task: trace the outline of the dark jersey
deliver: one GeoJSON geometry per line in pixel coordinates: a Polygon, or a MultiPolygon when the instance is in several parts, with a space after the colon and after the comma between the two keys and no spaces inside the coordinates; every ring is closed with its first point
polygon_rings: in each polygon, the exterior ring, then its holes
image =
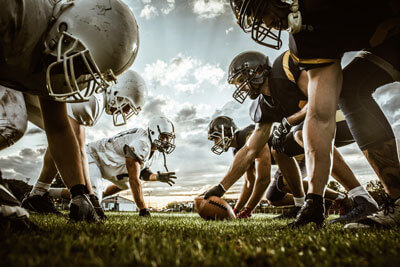
{"type": "Polygon", "coordinates": [[[298,66],[290,56],[290,52],[286,51],[277,58],[274,62],[268,78],[268,80],[271,96],[261,95],[255,100],[253,102],[250,108],[250,117],[257,123],[261,122],[266,123],[281,122],[284,117],[287,117],[301,110],[301,109],[307,102],[307,97],[301,92],[296,83],[299,77],[301,72],[298,66]]]}
{"type": "MultiPolygon", "coordinates": [[[[332,0],[320,1],[313,1],[311,5],[306,5],[303,1],[299,1],[299,6],[302,17],[303,30],[295,34],[290,34],[289,39],[289,47],[293,58],[303,67],[307,69],[330,64],[335,60],[341,58],[344,52],[352,51],[356,51],[374,46],[376,42],[370,38],[375,34],[378,25],[395,14],[389,9],[389,0],[374,1],[370,0],[363,1],[359,0],[332,0]]],[[[379,38],[374,39],[379,41],[379,38]]]]}
{"type": "Polygon", "coordinates": [[[235,133],[237,145],[237,147],[232,150],[234,156],[244,145],[245,145],[247,140],[255,129],[255,125],[253,124],[252,124],[240,130],[235,133]]]}

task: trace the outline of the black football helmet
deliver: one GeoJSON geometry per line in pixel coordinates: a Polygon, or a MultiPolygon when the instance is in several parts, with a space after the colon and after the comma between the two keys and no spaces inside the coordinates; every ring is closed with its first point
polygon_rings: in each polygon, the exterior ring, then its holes
{"type": "Polygon", "coordinates": [[[230,4],[238,24],[245,33],[251,32],[251,36],[254,41],[260,44],[277,50],[281,48],[282,44],[281,36],[282,26],[282,18],[279,19],[279,24],[274,27],[277,33],[273,32],[273,28],[264,24],[263,18],[266,14],[268,8],[272,5],[276,8],[287,11],[288,26],[286,30],[290,33],[295,33],[300,31],[302,21],[300,12],[298,9],[298,0],[230,0],[230,4]]]}
{"type": "Polygon", "coordinates": [[[208,129],[208,139],[212,141],[216,138],[220,140],[212,146],[211,151],[216,154],[219,155],[224,152],[228,151],[228,150],[233,139],[234,135],[238,129],[232,118],[225,116],[218,116],[212,120],[209,124],[208,129]]]}
{"type": "Polygon", "coordinates": [[[269,74],[272,67],[268,57],[263,54],[259,52],[253,51],[247,51],[238,55],[234,58],[230,64],[228,72],[228,84],[235,84],[236,88],[232,96],[236,100],[240,103],[243,103],[248,95],[249,95],[251,99],[255,99],[260,93],[261,86],[263,85],[267,78],[269,74]]]}

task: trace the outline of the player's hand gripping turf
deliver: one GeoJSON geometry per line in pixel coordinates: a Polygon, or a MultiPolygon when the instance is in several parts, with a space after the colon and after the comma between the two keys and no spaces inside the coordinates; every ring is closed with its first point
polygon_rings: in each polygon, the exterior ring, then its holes
{"type": "Polygon", "coordinates": [[[146,208],[142,209],[139,211],[139,216],[144,217],[150,217],[150,213],[148,209],[146,208]]]}
{"type": "Polygon", "coordinates": [[[253,211],[251,209],[247,208],[243,209],[238,215],[237,213],[237,218],[243,219],[247,219],[251,217],[253,211]]]}
{"type": "Polygon", "coordinates": [[[158,171],[157,174],[157,180],[161,182],[167,183],[171,186],[176,183],[175,182],[173,179],[177,179],[176,175],[175,177],[175,172],[166,172],[162,173],[158,171]]]}
{"type": "Polygon", "coordinates": [[[286,135],[289,133],[292,126],[293,125],[290,125],[286,118],[283,118],[282,122],[278,125],[280,126],[274,126],[272,141],[272,147],[279,153],[280,153],[284,152],[284,148],[283,145],[286,135]]]}
{"type": "Polygon", "coordinates": [[[222,197],[226,191],[222,185],[220,184],[217,185],[211,188],[204,193],[204,199],[207,199],[212,196],[222,197]]]}

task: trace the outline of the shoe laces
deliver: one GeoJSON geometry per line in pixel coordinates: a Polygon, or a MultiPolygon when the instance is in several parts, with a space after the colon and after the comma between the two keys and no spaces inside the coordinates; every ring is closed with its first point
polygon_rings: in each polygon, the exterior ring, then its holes
{"type": "Polygon", "coordinates": [[[385,216],[389,214],[393,214],[395,211],[395,200],[390,197],[387,193],[385,193],[381,195],[381,200],[382,198],[383,203],[381,206],[381,210],[383,211],[385,216]]]}

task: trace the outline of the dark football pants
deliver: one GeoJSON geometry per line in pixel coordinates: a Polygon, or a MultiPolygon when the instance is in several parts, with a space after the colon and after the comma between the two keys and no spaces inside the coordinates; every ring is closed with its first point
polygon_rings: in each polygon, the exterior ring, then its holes
{"type": "Polygon", "coordinates": [[[345,116],[351,132],[361,150],[365,150],[381,143],[395,138],[392,128],[386,117],[374,99],[372,95],[378,87],[392,82],[399,79],[400,61],[400,37],[397,37],[370,51],[375,54],[361,53],[343,70],[343,83],[342,92],[339,101],[339,105],[345,116]]]}

